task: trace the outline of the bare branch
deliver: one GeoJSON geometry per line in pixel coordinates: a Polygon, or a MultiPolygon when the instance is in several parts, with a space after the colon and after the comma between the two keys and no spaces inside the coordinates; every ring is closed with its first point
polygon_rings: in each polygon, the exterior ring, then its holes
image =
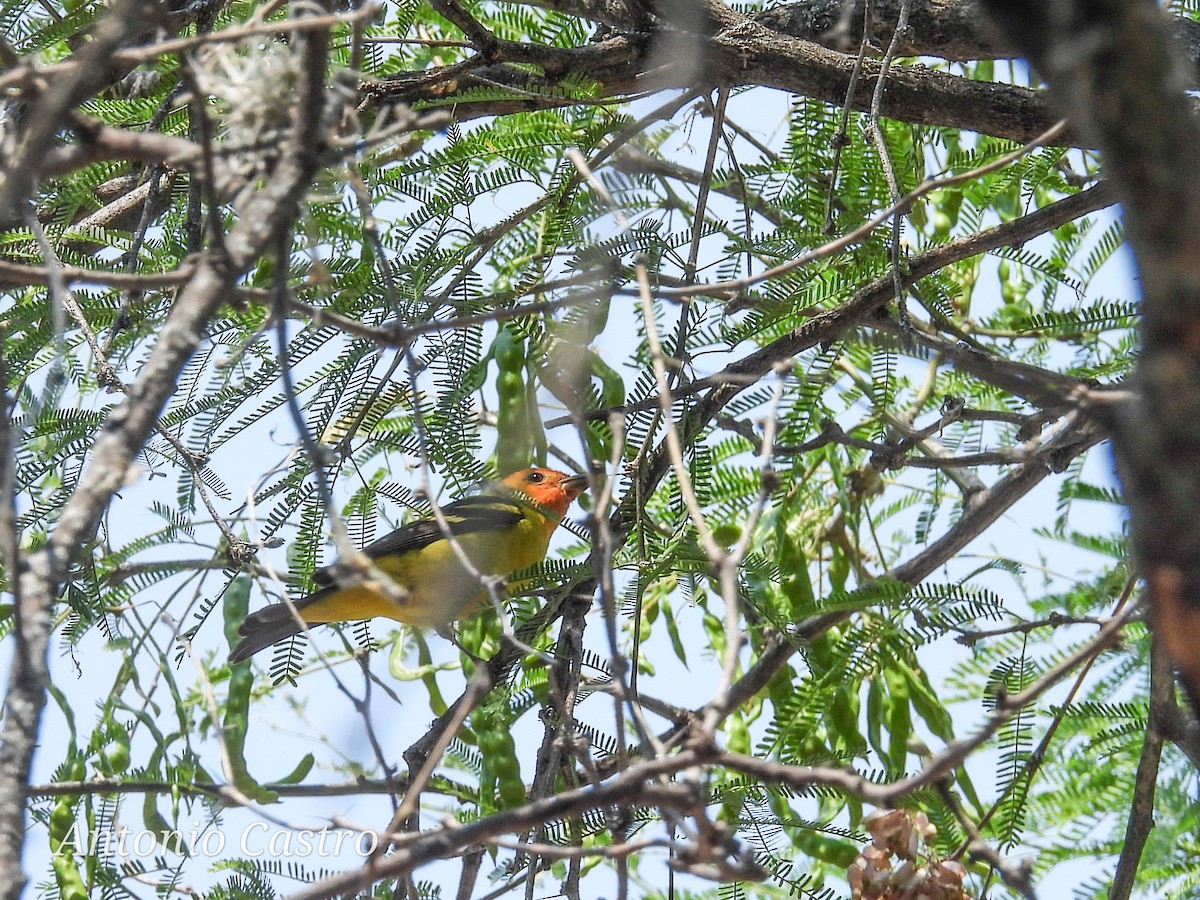
{"type": "Polygon", "coordinates": [[[1154,802],[1163,742],[1162,721],[1164,712],[1174,705],[1175,680],[1170,658],[1164,651],[1160,641],[1156,640],[1151,643],[1150,670],[1150,688],[1151,698],[1150,713],[1133,789],[1133,798],[1129,811],[1125,835],[1108,900],[1128,900],[1135,886],[1137,871],[1145,845],[1154,826],[1154,802]]]}

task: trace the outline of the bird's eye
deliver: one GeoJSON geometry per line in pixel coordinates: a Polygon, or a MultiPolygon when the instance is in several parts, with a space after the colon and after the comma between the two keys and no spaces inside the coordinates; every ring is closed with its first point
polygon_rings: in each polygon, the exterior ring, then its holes
{"type": "Polygon", "coordinates": [[[528,474],[526,478],[527,482],[535,484],[540,483],[544,481],[544,476],[541,472],[533,471],[528,474]]]}

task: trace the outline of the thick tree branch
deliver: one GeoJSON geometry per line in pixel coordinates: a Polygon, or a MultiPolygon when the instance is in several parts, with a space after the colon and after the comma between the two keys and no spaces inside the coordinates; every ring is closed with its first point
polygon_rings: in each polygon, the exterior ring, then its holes
{"type": "MultiPolygon", "coordinates": [[[[696,87],[697,58],[706,83],[773,88],[842,106],[855,66],[855,57],[772,31],[713,2],[710,9],[723,9],[722,29],[709,36],[689,34],[689,52],[674,60],[657,56],[655,38],[641,33],[615,34],[585,46],[568,48],[510,44],[491,46],[487,56],[428,71],[404,74],[362,86],[362,106],[372,108],[392,103],[436,102],[445,104],[456,92],[481,85],[507,86],[525,95],[511,100],[459,103],[454,115],[465,119],[574,104],[560,95],[539,96],[546,88],[558,86],[567,77],[596,81],[599,97],[620,97],[653,89],[696,87]],[[543,74],[534,76],[516,64],[538,66],[543,74]],[[653,69],[652,85],[645,77],[653,69]]],[[[879,112],[886,117],[918,124],[954,127],[1027,143],[1050,128],[1056,120],[1039,91],[1015,85],[975,81],[917,66],[891,67],[879,112]]],[[[880,67],[877,61],[867,60],[849,107],[859,111],[869,111],[880,67]]],[[[1067,134],[1061,140],[1073,143],[1075,135],[1067,134]]]]}
{"type": "MultiPolygon", "coordinates": [[[[70,126],[77,138],[76,142],[48,150],[41,161],[40,170],[43,175],[50,176],[60,175],[93,163],[108,160],[119,160],[134,163],[160,163],[177,168],[192,168],[202,173],[201,147],[185,138],[151,132],[135,132],[110,126],[84,115],[72,115],[70,119],[70,126]]],[[[226,190],[228,177],[222,164],[217,173],[220,190],[226,190]]]]}
{"type": "Polygon", "coordinates": [[[1200,629],[1200,477],[1200,130],[1186,88],[1186,65],[1170,40],[1170,23],[1157,4],[1144,0],[1058,0],[1054,3],[983,1],[995,21],[1047,80],[1058,105],[1074,119],[1083,135],[1102,149],[1105,171],[1123,203],[1128,239],[1135,253],[1143,294],[1142,351],[1134,381],[1142,402],[1114,405],[1109,416],[1125,496],[1131,511],[1133,546],[1150,590],[1154,626],[1195,701],[1200,701],[1200,645],[1192,638],[1200,629]]]}
{"type": "MultiPolygon", "coordinates": [[[[902,56],[925,56],[957,61],[1012,58],[1012,48],[988,22],[980,0],[910,0],[908,27],[898,49],[902,56]]],[[[779,32],[819,43],[832,49],[845,51],[859,44],[863,29],[862,0],[806,0],[806,2],[783,3],[753,15],[756,22],[779,32]]],[[[903,0],[872,0],[872,26],[869,39],[877,48],[887,46],[903,0]]],[[[1173,16],[1172,23],[1175,37],[1194,66],[1200,65],[1200,23],[1185,16],[1173,16]]]]}

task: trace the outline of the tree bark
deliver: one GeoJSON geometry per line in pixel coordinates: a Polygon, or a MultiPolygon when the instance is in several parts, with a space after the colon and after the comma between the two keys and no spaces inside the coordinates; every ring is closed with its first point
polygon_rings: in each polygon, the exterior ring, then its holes
{"type": "Polygon", "coordinates": [[[994,21],[1046,79],[1057,106],[1074,121],[1079,132],[1101,149],[1105,172],[1120,197],[1143,292],[1142,354],[1135,376],[1136,400],[1096,410],[1112,430],[1119,471],[1130,510],[1134,552],[1149,590],[1153,626],[1195,702],[1200,695],[1200,575],[1200,335],[1200,131],[1187,90],[1187,63],[1172,43],[1170,19],[1150,0],[1057,0],[1053,2],[983,0],[994,21]]]}

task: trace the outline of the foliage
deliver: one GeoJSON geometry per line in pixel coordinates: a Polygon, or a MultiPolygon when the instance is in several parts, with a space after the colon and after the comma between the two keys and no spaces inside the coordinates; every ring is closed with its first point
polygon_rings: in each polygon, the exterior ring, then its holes
{"type": "MultiPolygon", "coordinates": [[[[1127,623],[1119,644],[1095,636],[1138,599],[1105,445],[1067,403],[1073,386],[1120,385],[1135,363],[1138,308],[1117,267],[1124,234],[1112,215],[1062,205],[1092,189],[1102,171],[1095,153],[844,110],[821,99],[737,86],[614,97],[593,73],[554,73],[540,50],[584,48],[605,38],[583,15],[539,6],[440,3],[342,11],[332,34],[316,176],[280,240],[224,285],[224,296],[94,535],[71,561],[55,608],[51,704],[34,768],[28,865],[46,895],[128,897],[147,882],[162,893],[264,898],[360,866],[385,831],[478,835],[467,844],[397,843],[413,861],[351,886],[361,896],[454,897],[459,881],[520,892],[534,873],[570,896],[610,893],[613,877],[645,896],[847,896],[869,842],[863,817],[886,798],[923,822],[924,858],[964,867],[969,897],[1021,889],[1000,856],[1031,857],[1032,883],[1061,884],[1087,864],[1096,877],[1077,896],[1104,896],[1118,860],[1151,711],[1151,643],[1144,625],[1127,623]],[[591,495],[505,609],[462,622],[456,640],[357,623],[290,639],[249,667],[224,661],[245,609],[310,592],[316,567],[333,562],[335,517],[355,547],[524,459],[594,475],[591,495]],[[399,128],[394,108],[368,98],[462,63],[463,79],[414,104],[437,128],[399,128]],[[828,247],[915,190],[894,246],[889,217],[843,245],[828,247]],[[495,80],[480,60],[529,76],[529,84],[495,80]],[[964,758],[954,742],[983,730],[990,736],[964,758]],[[956,248],[995,228],[985,252],[956,248]],[[605,785],[605,802],[565,804],[605,785]],[[976,830],[993,855],[965,853],[976,830]]],[[[134,135],[170,135],[208,148],[208,163],[107,157],[62,166],[2,231],[3,334],[15,531],[23,556],[48,545],[123,403],[138,403],[140,381],[198,255],[217,255],[254,195],[270,192],[304,70],[292,26],[319,11],[240,3],[176,11],[161,24],[185,38],[268,22],[239,41],[161,45],[163,33],[127,39],[123,68],[79,105],[79,114],[134,135]]],[[[1199,878],[1188,759],[1168,743],[1154,799],[1157,825],[1141,859],[1140,890],[1184,897],[1199,878]]],[[[6,45],[42,67],[70,57],[103,6],[2,0],[6,45]]],[[[47,101],[20,96],[1,114],[0,149],[11,160],[21,121],[47,101]]],[[[989,81],[1000,65],[939,62],[947,75],[989,81]]],[[[1,625],[12,653],[15,607],[6,604],[1,625]]],[[[82,141],[76,122],[54,151],[82,141]]]]}

